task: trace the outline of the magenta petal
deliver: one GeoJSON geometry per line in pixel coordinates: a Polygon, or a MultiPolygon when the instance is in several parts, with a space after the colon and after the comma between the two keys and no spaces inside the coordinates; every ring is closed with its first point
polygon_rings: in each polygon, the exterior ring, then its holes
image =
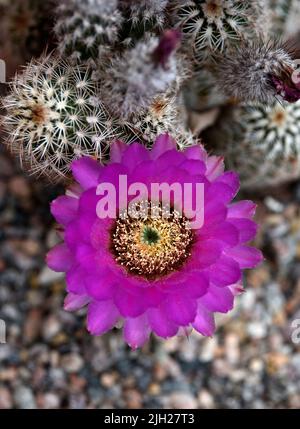
{"type": "Polygon", "coordinates": [[[199,232],[198,236],[200,240],[214,238],[226,243],[231,246],[236,246],[239,242],[239,232],[237,228],[233,224],[229,222],[222,222],[218,224],[209,225],[206,227],[204,226],[199,232]]]}
{"type": "Polygon", "coordinates": [[[201,335],[208,336],[212,336],[214,333],[216,328],[215,326],[214,315],[204,307],[202,305],[198,305],[197,314],[195,320],[192,325],[194,329],[200,333],[201,335]]]}
{"type": "Polygon", "coordinates": [[[71,249],[78,246],[81,243],[89,243],[90,241],[91,228],[93,225],[93,219],[86,217],[78,217],[75,221],[71,222],[67,227],[65,233],[65,241],[68,246],[71,249]]]}
{"type": "Polygon", "coordinates": [[[221,183],[225,184],[230,187],[232,191],[232,195],[231,199],[233,199],[236,195],[240,187],[240,182],[238,174],[234,172],[230,171],[223,174],[219,177],[217,179],[215,182],[216,183],[221,183]]]}
{"type": "Polygon", "coordinates": [[[111,239],[110,234],[111,228],[112,228],[114,224],[114,220],[112,219],[106,218],[108,219],[97,219],[97,221],[96,221],[91,229],[90,240],[92,246],[96,249],[103,249],[108,250],[110,246],[110,241],[111,239]]]}
{"type": "Polygon", "coordinates": [[[147,320],[146,315],[141,316],[136,318],[132,318],[126,319],[124,327],[124,339],[133,350],[139,347],[142,347],[149,337],[150,331],[147,320]]]}
{"type": "Polygon", "coordinates": [[[193,251],[195,255],[195,256],[198,260],[198,267],[201,268],[205,268],[211,265],[217,261],[221,254],[222,250],[222,246],[220,241],[216,240],[205,240],[201,241],[201,239],[194,247],[193,251]]]}
{"type": "Polygon", "coordinates": [[[90,244],[80,243],[77,247],[75,253],[76,260],[80,263],[83,268],[84,268],[88,267],[88,269],[96,267],[95,266],[95,252],[93,248],[90,244]]]}
{"type": "Polygon", "coordinates": [[[68,271],[71,267],[71,266],[74,261],[72,255],[69,250],[65,244],[59,244],[49,251],[46,257],[46,262],[49,268],[57,272],[64,272],[68,271]]]}
{"type": "Polygon", "coordinates": [[[80,309],[86,305],[91,301],[90,297],[86,295],[78,295],[70,293],[66,296],[64,303],[64,308],[66,311],[70,311],[70,312],[79,310],[80,309]]]}
{"type": "Polygon", "coordinates": [[[159,336],[163,338],[168,338],[173,336],[177,334],[178,329],[177,325],[168,320],[165,314],[161,309],[157,308],[153,308],[148,310],[148,318],[150,326],[154,333],[159,336]]]}
{"type": "Polygon", "coordinates": [[[117,310],[111,301],[102,301],[98,302],[94,301],[89,304],[88,310],[87,325],[88,331],[93,335],[100,335],[112,329],[116,324],[119,318],[119,314],[117,310]]]}
{"type": "Polygon", "coordinates": [[[167,134],[163,134],[158,137],[155,142],[151,151],[151,157],[154,161],[155,160],[159,157],[165,152],[169,151],[170,150],[176,149],[177,145],[173,138],[167,134]]]}
{"type": "Polygon", "coordinates": [[[107,300],[112,298],[115,288],[114,289],[113,277],[108,270],[95,270],[91,275],[87,275],[84,282],[87,293],[92,297],[97,300],[107,300]]]}
{"type": "Polygon", "coordinates": [[[94,218],[96,218],[97,214],[97,204],[99,201],[101,197],[95,192],[97,192],[97,188],[96,187],[92,187],[81,194],[81,196],[79,200],[79,204],[78,209],[80,216],[84,215],[88,215],[94,218]]]}
{"type": "Polygon", "coordinates": [[[217,200],[211,200],[205,204],[204,210],[205,226],[222,222],[226,219],[227,215],[227,209],[225,205],[221,203],[217,200]]]}
{"type": "Polygon", "coordinates": [[[96,187],[98,184],[98,178],[101,171],[103,167],[97,161],[90,157],[83,157],[79,159],[72,162],[71,168],[73,175],[77,182],[81,185],[83,189],[88,189],[92,187],[96,187]]]}
{"type": "Polygon", "coordinates": [[[235,189],[234,189],[227,184],[226,183],[218,182],[213,182],[209,188],[206,192],[205,199],[207,203],[211,201],[218,201],[220,205],[221,204],[228,204],[234,198],[235,194],[235,189]]]}
{"type": "Polygon", "coordinates": [[[214,237],[227,244],[230,246],[234,246],[238,244],[239,240],[239,234],[237,228],[235,228],[235,225],[231,225],[229,222],[225,222],[214,229],[214,237]]]}
{"type": "Polygon", "coordinates": [[[51,203],[51,212],[57,222],[65,226],[69,224],[73,220],[75,219],[78,207],[78,199],[67,196],[60,196],[51,203]]]}
{"type": "Polygon", "coordinates": [[[120,163],[122,159],[123,154],[127,147],[127,146],[124,142],[117,140],[111,144],[110,153],[110,162],[113,163],[120,163]]]}
{"type": "Polygon", "coordinates": [[[209,157],[206,164],[207,166],[207,171],[206,175],[209,180],[212,181],[216,179],[218,177],[224,172],[224,157],[212,156],[210,157],[209,157]]]}
{"type": "Polygon", "coordinates": [[[185,155],[187,159],[194,160],[200,160],[205,162],[206,161],[208,157],[206,152],[203,146],[201,145],[196,145],[189,147],[184,151],[184,155],[185,155]]]}
{"type": "Polygon", "coordinates": [[[239,242],[241,243],[245,243],[251,240],[255,237],[257,232],[258,226],[256,223],[249,219],[232,219],[232,223],[239,233],[239,242]]]}
{"type": "Polygon", "coordinates": [[[229,206],[228,211],[228,218],[251,218],[254,216],[256,208],[256,204],[255,204],[251,201],[243,200],[245,201],[240,201],[229,206]]]}
{"type": "Polygon", "coordinates": [[[212,266],[210,268],[210,278],[213,283],[218,286],[228,286],[238,282],[241,277],[241,270],[238,263],[233,259],[226,256],[222,255],[220,259],[212,266]]]}
{"type": "Polygon", "coordinates": [[[204,297],[200,298],[200,303],[210,311],[215,312],[227,313],[229,311],[233,308],[234,300],[234,296],[229,287],[220,288],[211,285],[207,293],[204,297]]]}
{"type": "Polygon", "coordinates": [[[122,159],[122,164],[127,167],[130,171],[134,170],[137,166],[137,165],[149,160],[150,158],[150,153],[142,144],[138,143],[132,143],[131,145],[127,147],[123,154],[122,159]]]}
{"type": "Polygon", "coordinates": [[[180,166],[184,163],[186,159],[183,153],[178,151],[174,149],[163,153],[155,162],[155,166],[158,172],[164,172],[166,168],[170,168],[170,165],[175,166],[180,166]]]}
{"type": "Polygon", "coordinates": [[[244,245],[240,245],[226,251],[226,254],[237,261],[239,264],[241,269],[253,268],[259,264],[261,261],[262,263],[263,257],[261,251],[253,247],[248,246],[244,245]]]}
{"type": "Polygon", "coordinates": [[[206,275],[201,271],[191,271],[187,276],[187,284],[183,286],[184,292],[185,293],[191,298],[198,298],[206,294],[207,291],[209,286],[209,281],[207,275],[206,275]]]}
{"type": "Polygon", "coordinates": [[[128,168],[125,167],[125,165],[116,163],[110,163],[112,164],[108,164],[104,169],[103,168],[98,179],[98,183],[105,183],[107,182],[112,184],[117,187],[118,187],[119,183],[119,176],[128,174],[128,168]]]}
{"type": "Polygon", "coordinates": [[[120,312],[123,317],[128,317],[135,318],[141,315],[145,310],[145,304],[146,304],[143,300],[141,296],[137,296],[129,293],[119,286],[114,295],[114,300],[116,305],[120,312]]]}
{"type": "Polygon", "coordinates": [[[163,292],[157,285],[155,285],[151,286],[145,287],[143,291],[144,297],[147,302],[149,307],[154,307],[162,303],[165,298],[165,294],[163,292]]]}
{"type": "Polygon", "coordinates": [[[237,284],[230,285],[229,288],[233,294],[234,296],[238,296],[245,292],[245,290],[243,284],[239,283],[235,283],[237,284]]]}
{"type": "Polygon", "coordinates": [[[206,170],[206,167],[204,162],[199,160],[185,160],[180,166],[180,168],[185,170],[190,173],[188,174],[195,175],[204,175],[206,170]]]}
{"type": "Polygon", "coordinates": [[[73,266],[68,272],[66,276],[67,291],[75,294],[82,295],[86,294],[85,284],[85,280],[86,274],[81,268],[82,267],[77,267],[73,266]]]}
{"type": "Polygon", "coordinates": [[[150,187],[151,182],[152,183],[156,183],[160,180],[157,176],[157,172],[156,165],[154,161],[149,161],[151,162],[144,162],[140,164],[139,165],[137,169],[131,174],[130,179],[130,183],[136,182],[140,182],[150,187]]]}
{"type": "Polygon", "coordinates": [[[162,307],[166,314],[169,320],[170,320],[176,324],[182,326],[186,326],[193,322],[195,318],[196,314],[196,304],[195,300],[190,299],[184,296],[178,294],[170,296],[169,300],[164,303],[162,307]]]}

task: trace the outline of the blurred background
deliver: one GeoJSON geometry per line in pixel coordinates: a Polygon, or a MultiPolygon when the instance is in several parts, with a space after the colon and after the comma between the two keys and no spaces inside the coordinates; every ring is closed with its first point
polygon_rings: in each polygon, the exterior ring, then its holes
{"type": "MultiPolygon", "coordinates": [[[[116,329],[102,337],[92,337],[86,333],[84,313],[69,314],[62,309],[65,292],[64,277],[47,269],[44,258],[46,253],[57,241],[54,221],[50,214],[49,203],[64,190],[58,186],[54,187],[22,172],[19,165],[0,143],[0,318],[2,330],[0,337],[0,409],[103,408],[174,408],[300,408],[300,333],[296,329],[300,324],[300,181],[277,186],[273,190],[239,195],[254,200],[258,205],[256,220],[261,225],[256,244],[264,252],[265,263],[245,276],[245,293],[236,300],[237,304],[233,312],[218,318],[218,330],[213,338],[204,338],[194,332],[188,337],[178,337],[165,341],[154,338],[141,350],[131,351],[124,342],[120,331],[116,329]]],[[[31,25],[31,8],[17,12],[11,20],[1,21],[0,58],[6,61],[8,79],[15,72],[16,68],[44,50],[46,39],[50,49],[52,43],[50,39],[52,23],[49,16],[36,27],[31,25]],[[23,37],[29,26],[35,37],[23,37]]],[[[192,115],[191,120],[194,129],[203,129],[203,121],[210,123],[211,117],[192,115]]],[[[9,2],[0,0],[0,12],[9,2]]],[[[6,84],[1,84],[2,93],[6,92],[6,84]]]]}

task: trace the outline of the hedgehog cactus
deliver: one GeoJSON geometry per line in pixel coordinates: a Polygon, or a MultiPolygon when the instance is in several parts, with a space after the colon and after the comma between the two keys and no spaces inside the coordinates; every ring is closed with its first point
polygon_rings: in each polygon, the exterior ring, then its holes
{"type": "Polygon", "coordinates": [[[176,82],[178,78],[176,58],[171,54],[176,48],[178,40],[178,36],[176,32],[169,31],[165,34],[160,41],[156,38],[152,38],[146,42],[140,42],[132,49],[122,56],[118,56],[111,61],[111,65],[106,71],[103,81],[102,95],[103,99],[113,112],[117,112],[123,118],[130,118],[133,114],[141,109],[147,109],[155,98],[160,95],[170,92],[172,88],[176,87],[176,82]]]}
{"type": "Polygon", "coordinates": [[[191,111],[204,112],[213,108],[221,106],[227,104],[228,100],[228,96],[225,95],[224,91],[220,91],[217,78],[212,71],[207,68],[195,67],[193,76],[188,83],[185,88],[184,93],[184,97],[187,108],[191,111]]]}
{"type": "Polygon", "coordinates": [[[55,27],[55,32],[59,41],[58,49],[61,55],[69,57],[77,62],[82,62],[86,61],[91,62],[98,59],[101,55],[105,47],[114,44],[118,38],[118,34],[123,20],[120,12],[117,8],[117,0],[63,0],[58,6],[56,11],[57,19],[55,27]]]}
{"type": "Polygon", "coordinates": [[[242,42],[239,47],[235,48],[234,52],[230,51],[220,59],[219,68],[216,73],[218,85],[228,97],[232,97],[245,103],[250,103],[255,102],[267,105],[273,104],[279,99],[294,103],[300,99],[300,84],[297,82],[296,75],[297,68],[291,56],[287,51],[285,47],[272,42],[265,43],[261,40],[254,42],[242,42]]]}
{"type": "Polygon", "coordinates": [[[112,53],[115,51],[124,51],[128,47],[132,47],[146,35],[159,36],[162,32],[165,19],[164,13],[167,2],[166,0],[151,2],[146,1],[122,0],[118,2],[118,0],[63,0],[57,7],[56,11],[57,21],[55,27],[55,32],[59,42],[58,48],[61,55],[70,57],[76,62],[88,62],[93,65],[95,61],[99,60],[101,62],[112,53]]]}
{"type": "Polygon", "coordinates": [[[178,98],[178,92],[185,76],[184,67],[176,56],[176,51],[180,38],[178,32],[170,30],[163,33],[160,39],[152,37],[147,40],[138,42],[135,46],[122,55],[118,54],[111,59],[111,64],[105,71],[103,75],[99,75],[98,79],[102,82],[100,93],[100,98],[112,114],[117,117],[120,125],[125,133],[124,139],[128,142],[138,139],[149,145],[154,140],[156,135],[167,132],[175,137],[185,146],[190,144],[190,135],[184,131],[183,121],[180,117],[180,104],[178,98]],[[177,138],[180,134],[183,138],[177,138]]]}
{"type": "Polygon", "coordinates": [[[138,140],[143,142],[146,146],[151,147],[151,145],[155,136],[162,133],[167,133],[173,137],[176,137],[179,148],[183,149],[195,143],[195,139],[191,132],[187,131],[185,128],[181,117],[182,113],[178,99],[173,95],[164,95],[155,97],[147,109],[142,109],[131,117],[130,121],[126,121],[120,125],[125,129],[127,135],[132,135],[131,140],[138,140]]]}
{"type": "Polygon", "coordinates": [[[151,1],[147,0],[119,0],[120,8],[124,18],[124,24],[122,27],[119,37],[119,42],[124,45],[124,47],[134,45],[146,35],[160,35],[166,24],[166,8],[169,0],[155,0],[151,1]]]}
{"type": "Polygon", "coordinates": [[[201,62],[206,61],[214,55],[224,51],[232,45],[235,45],[245,38],[252,38],[261,32],[263,28],[257,28],[254,22],[257,22],[260,10],[260,2],[233,0],[191,0],[184,2],[178,0],[173,7],[173,19],[176,26],[181,29],[185,36],[187,49],[193,48],[194,53],[196,60],[201,62]]]}
{"type": "Polygon", "coordinates": [[[240,173],[243,187],[253,189],[271,186],[300,177],[300,101],[294,104],[278,103],[271,107],[255,106],[233,107],[221,116],[216,125],[205,131],[204,136],[205,141],[213,146],[215,151],[224,155],[228,167],[236,169],[240,173]]]}
{"type": "Polygon", "coordinates": [[[48,56],[30,63],[22,74],[17,75],[12,84],[12,93],[3,100],[7,113],[4,119],[4,124],[8,137],[7,143],[13,152],[17,153],[23,162],[27,164],[31,172],[49,175],[53,179],[62,179],[68,174],[70,163],[75,159],[86,154],[104,160],[107,155],[110,139],[118,136],[116,129],[110,116],[95,96],[98,90],[96,85],[91,78],[91,71],[83,66],[72,67],[62,60],[48,56]]]}

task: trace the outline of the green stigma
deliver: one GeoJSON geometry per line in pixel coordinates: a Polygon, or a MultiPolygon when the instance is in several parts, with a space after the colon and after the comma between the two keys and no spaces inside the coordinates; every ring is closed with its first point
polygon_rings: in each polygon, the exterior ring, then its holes
{"type": "Polygon", "coordinates": [[[157,244],[160,239],[160,237],[157,231],[154,229],[150,227],[145,227],[144,231],[143,232],[143,240],[146,244],[150,245],[154,245],[157,244]]]}

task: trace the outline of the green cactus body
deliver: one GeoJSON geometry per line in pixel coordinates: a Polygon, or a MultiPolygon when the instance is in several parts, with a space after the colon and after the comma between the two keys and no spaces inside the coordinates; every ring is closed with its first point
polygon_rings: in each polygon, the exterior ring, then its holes
{"type": "Polygon", "coordinates": [[[118,36],[123,20],[120,12],[117,8],[117,0],[108,0],[72,0],[68,2],[64,1],[60,3],[56,11],[57,19],[55,27],[55,32],[59,41],[58,49],[62,56],[66,56],[72,59],[76,62],[87,62],[91,63],[101,58],[106,49],[112,45],[118,40],[118,36]]]}
{"type": "Polygon", "coordinates": [[[240,174],[242,186],[249,189],[254,189],[277,185],[300,177],[300,101],[294,104],[279,103],[271,107],[259,106],[233,107],[220,117],[219,122],[213,127],[204,133],[204,140],[213,146],[217,153],[224,155],[228,168],[237,170],[240,174]]]}
{"type": "Polygon", "coordinates": [[[213,55],[224,51],[228,47],[239,42],[242,38],[251,38],[262,30],[253,24],[258,16],[259,7],[259,2],[232,0],[233,1],[221,0],[190,0],[185,2],[178,1],[178,5],[174,6],[174,22],[185,34],[187,49],[193,48],[196,59],[200,62],[207,61],[213,55]]]}
{"type": "Polygon", "coordinates": [[[109,147],[109,143],[112,138],[118,136],[118,132],[114,125],[113,121],[105,109],[95,96],[97,92],[97,88],[91,78],[91,71],[85,67],[81,66],[72,67],[67,63],[56,58],[44,57],[38,62],[32,62],[21,75],[17,75],[12,85],[12,93],[4,99],[3,105],[7,112],[4,123],[9,139],[8,143],[12,151],[20,156],[22,162],[28,164],[31,172],[39,174],[45,174],[58,179],[63,179],[68,174],[71,162],[82,155],[91,155],[105,161],[109,147]]]}

